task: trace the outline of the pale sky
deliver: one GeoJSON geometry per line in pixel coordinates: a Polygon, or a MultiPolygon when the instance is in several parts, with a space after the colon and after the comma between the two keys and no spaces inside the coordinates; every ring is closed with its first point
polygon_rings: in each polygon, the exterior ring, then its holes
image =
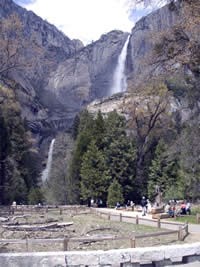
{"type": "Polygon", "coordinates": [[[120,30],[130,32],[134,25],[136,20],[142,17],[144,14],[149,12],[149,10],[144,10],[141,6],[133,17],[132,8],[132,0],[14,0],[15,3],[24,7],[28,10],[32,10],[36,14],[54,25],[63,32],[71,39],[80,39],[85,45],[98,39],[101,35],[113,30],[120,30]]]}

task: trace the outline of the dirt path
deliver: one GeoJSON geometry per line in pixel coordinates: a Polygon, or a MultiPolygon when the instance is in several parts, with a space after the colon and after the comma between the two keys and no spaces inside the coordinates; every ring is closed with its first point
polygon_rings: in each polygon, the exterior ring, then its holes
{"type": "MultiPolygon", "coordinates": [[[[140,224],[148,225],[151,226],[155,226],[156,224],[155,225],[156,220],[152,219],[152,215],[150,214],[145,215],[147,216],[142,216],[142,213],[140,212],[133,211],[119,210],[104,208],[106,209],[100,209],[102,212],[122,214],[125,216],[135,217],[138,216],[140,220],[140,224]]],[[[185,241],[189,243],[198,242],[200,241],[200,224],[189,224],[189,234],[185,241]]],[[[161,219],[161,228],[163,228],[175,230],[177,229],[177,225],[182,225],[183,223],[176,222],[176,223],[169,221],[163,219],[162,221],[161,219]]]]}

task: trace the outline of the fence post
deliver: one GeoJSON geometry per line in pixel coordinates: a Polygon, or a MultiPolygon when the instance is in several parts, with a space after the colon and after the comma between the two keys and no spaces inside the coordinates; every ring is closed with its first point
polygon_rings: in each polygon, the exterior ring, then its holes
{"type": "Polygon", "coordinates": [[[63,242],[63,250],[65,251],[69,250],[68,249],[69,238],[65,236],[63,242]]]}
{"type": "Polygon", "coordinates": [[[178,240],[181,241],[182,241],[182,226],[179,226],[178,236],[178,240]]]}
{"type": "Polygon", "coordinates": [[[136,224],[139,224],[139,217],[140,216],[136,215],[136,224]]]}
{"type": "Polygon", "coordinates": [[[200,214],[198,212],[196,215],[196,221],[198,225],[200,222],[200,214]]]}
{"type": "Polygon", "coordinates": [[[23,207],[22,205],[21,210],[22,215],[24,215],[24,205],[23,207]]]}
{"type": "Polygon", "coordinates": [[[133,235],[130,240],[131,248],[135,248],[136,246],[136,238],[134,234],[133,235]]]}
{"type": "Polygon", "coordinates": [[[28,252],[29,251],[28,240],[28,234],[26,232],[26,238],[25,236],[26,240],[25,238],[26,242],[26,251],[28,252]]]}
{"type": "Polygon", "coordinates": [[[187,236],[189,232],[188,227],[188,222],[186,222],[185,228],[186,236],[187,236]]]}
{"type": "Polygon", "coordinates": [[[60,208],[60,215],[62,215],[63,211],[62,212],[62,208],[60,208]]]}
{"type": "Polygon", "coordinates": [[[160,218],[158,218],[157,223],[157,227],[160,228],[161,226],[160,218]]]}
{"type": "Polygon", "coordinates": [[[122,213],[120,213],[120,222],[122,222],[122,213]]]}

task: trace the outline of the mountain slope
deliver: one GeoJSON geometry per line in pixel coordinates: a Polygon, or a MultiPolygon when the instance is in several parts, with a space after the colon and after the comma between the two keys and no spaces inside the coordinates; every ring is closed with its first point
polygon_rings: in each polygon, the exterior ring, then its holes
{"type": "MultiPolygon", "coordinates": [[[[9,86],[12,86],[8,79],[13,79],[16,83],[14,87],[21,105],[23,118],[25,118],[30,128],[40,144],[46,137],[53,135],[56,131],[70,128],[73,118],[76,112],[80,111],[81,107],[91,100],[97,97],[106,95],[112,78],[112,73],[116,65],[118,56],[125,40],[127,33],[116,31],[103,35],[100,40],[84,48],[79,40],[71,40],[61,32],[54,26],[44,21],[33,13],[22,8],[17,5],[11,0],[0,0],[0,16],[2,23],[13,14],[17,15],[22,25],[22,31],[21,36],[23,47],[20,51],[19,58],[23,58],[25,64],[24,68],[14,69],[5,75],[9,86]]],[[[5,54],[5,51],[0,52],[5,54]]]]}

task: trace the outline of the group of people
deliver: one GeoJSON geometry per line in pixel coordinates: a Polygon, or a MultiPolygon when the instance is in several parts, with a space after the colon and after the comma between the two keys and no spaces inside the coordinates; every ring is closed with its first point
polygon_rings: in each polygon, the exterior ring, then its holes
{"type": "MultiPolygon", "coordinates": [[[[150,214],[152,206],[151,205],[150,201],[144,197],[142,197],[141,204],[140,202],[142,209],[142,214],[144,217],[147,213],[148,211],[150,214]]],[[[132,201],[128,200],[125,206],[127,208],[131,207],[133,211],[134,209],[135,203],[132,201]]],[[[121,207],[120,203],[118,202],[117,201],[115,208],[118,209],[121,207]]]]}
{"type": "MultiPolygon", "coordinates": [[[[135,203],[131,200],[132,201],[128,200],[126,204],[124,204],[126,209],[130,207],[131,207],[133,211],[134,207],[135,203]]],[[[119,209],[121,206],[120,202],[117,202],[115,208],[115,209],[119,209]]]]}
{"type": "Polygon", "coordinates": [[[190,215],[191,213],[191,204],[188,200],[187,202],[183,201],[177,203],[177,201],[169,201],[166,205],[164,211],[170,215],[170,217],[172,217],[182,215],[190,215]]]}
{"type": "MultiPolygon", "coordinates": [[[[164,212],[169,214],[170,216],[171,217],[183,215],[190,215],[191,213],[191,203],[188,201],[180,201],[172,200],[174,201],[169,201],[164,208],[164,212]]],[[[152,206],[149,200],[147,199],[143,196],[141,202],[142,212],[142,216],[145,216],[146,214],[151,212],[152,206]]]]}
{"type": "MultiPolygon", "coordinates": [[[[170,200],[164,207],[164,212],[169,214],[170,217],[173,217],[181,215],[190,215],[191,213],[191,203],[188,201],[182,201],[170,200]]],[[[144,196],[143,196],[140,203],[142,210],[142,216],[146,216],[147,213],[151,213],[152,207],[152,205],[150,201],[144,196]]],[[[129,199],[126,204],[126,208],[131,207],[132,207],[132,210],[134,210],[134,205],[133,201],[129,201],[129,199]]],[[[118,201],[115,208],[118,209],[121,207],[120,203],[118,201]]]]}

